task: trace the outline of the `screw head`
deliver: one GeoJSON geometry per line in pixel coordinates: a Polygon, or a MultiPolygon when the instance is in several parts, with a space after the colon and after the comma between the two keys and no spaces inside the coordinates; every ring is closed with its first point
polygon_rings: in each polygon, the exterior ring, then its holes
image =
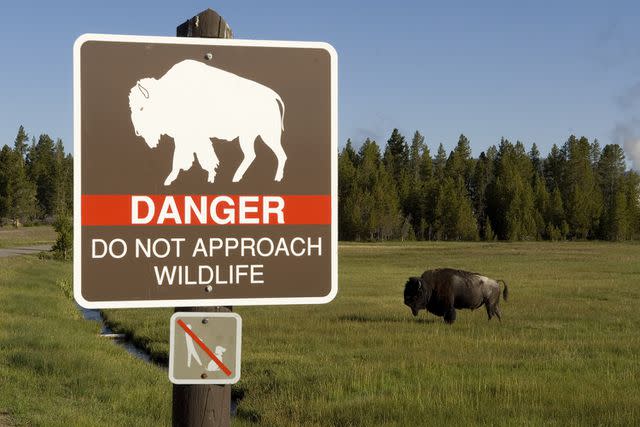
{"type": "Polygon", "coordinates": [[[205,288],[206,293],[207,292],[211,292],[213,288],[211,285],[207,285],[205,288]]]}
{"type": "Polygon", "coordinates": [[[205,55],[205,59],[207,60],[211,60],[213,57],[212,53],[206,53],[205,55]]]}
{"type": "Polygon", "coordinates": [[[207,378],[207,374],[206,373],[202,373],[201,376],[202,379],[206,379],[207,378]]]}
{"type": "Polygon", "coordinates": [[[208,320],[209,319],[206,318],[202,319],[202,323],[205,324],[209,323],[208,322],[208,320]]]}

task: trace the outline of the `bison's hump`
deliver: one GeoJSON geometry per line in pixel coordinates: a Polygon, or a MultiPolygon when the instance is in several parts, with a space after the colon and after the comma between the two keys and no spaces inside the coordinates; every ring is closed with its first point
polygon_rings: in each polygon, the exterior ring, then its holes
{"type": "Polygon", "coordinates": [[[231,72],[223,70],[214,66],[190,59],[186,59],[176,64],[169,69],[161,79],[163,81],[169,81],[178,80],[185,83],[208,85],[237,85],[259,89],[267,90],[273,92],[271,89],[257,82],[240,76],[231,72]]]}

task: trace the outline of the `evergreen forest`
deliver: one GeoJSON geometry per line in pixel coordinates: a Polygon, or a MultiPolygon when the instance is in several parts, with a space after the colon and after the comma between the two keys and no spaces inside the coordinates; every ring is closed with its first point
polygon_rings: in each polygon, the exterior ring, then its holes
{"type": "Polygon", "coordinates": [[[57,217],[71,215],[73,210],[73,158],[71,154],[65,154],[62,140],[58,139],[54,142],[52,138],[45,134],[30,139],[24,128],[20,125],[13,146],[4,145],[0,151],[0,222],[9,223],[15,226],[46,222],[51,223],[57,217]]]}
{"type": "Polygon", "coordinates": [[[598,141],[572,135],[560,146],[555,144],[543,159],[535,143],[529,148],[519,141],[513,143],[503,137],[497,146],[493,145],[473,158],[469,139],[461,134],[454,149],[448,154],[441,143],[433,155],[422,136],[417,130],[409,143],[398,130],[394,128],[384,148],[367,138],[357,150],[349,139],[339,154],[339,232],[340,240],[376,241],[395,240],[506,240],[513,241],[536,240],[577,240],[594,239],[614,241],[638,239],[640,235],[640,176],[634,170],[628,170],[623,149],[617,143],[601,147],[598,141]]]}
{"type": "MultiPolygon", "coordinates": [[[[469,140],[464,134],[460,136],[454,149],[448,154],[441,143],[433,154],[420,132],[416,131],[410,142],[395,128],[383,148],[368,138],[356,149],[349,139],[338,155],[339,190],[339,239],[350,241],[421,240],[601,240],[618,241],[640,239],[640,174],[627,168],[624,150],[617,144],[600,145],[598,141],[572,135],[561,145],[554,144],[546,157],[542,157],[535,143],[528,148],[520,141],[513,143],[505,138],[473,158],[469,140]]],[[[73,156],[65,153],[62,140],[54,140],[46,134],[30,138],[21,125],[12,146],[4,145],[0,151],[0,223],[17,225],[50,222],[58,217],[71,215],[73,211],[73,156]]]]}

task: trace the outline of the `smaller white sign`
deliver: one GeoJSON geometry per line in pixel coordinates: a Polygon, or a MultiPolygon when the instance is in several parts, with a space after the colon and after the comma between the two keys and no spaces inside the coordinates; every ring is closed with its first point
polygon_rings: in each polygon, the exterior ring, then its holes
{"type": "Polygon", "coordinates": [[[240,379],[241,351],[241,318],[237,313],[223,312],[177,312],[171,317],[170,328],[169,378],[173,384],[234,384],[240,379]]]}

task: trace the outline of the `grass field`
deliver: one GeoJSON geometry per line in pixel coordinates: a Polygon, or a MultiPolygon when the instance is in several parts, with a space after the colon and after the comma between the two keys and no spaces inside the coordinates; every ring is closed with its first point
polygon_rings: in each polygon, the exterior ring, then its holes
{"type": "Polygon", "coordinates": [[[71,265],[54,261],[45,261],[32,256],[0,259],[0,425],[59,426],[154,426],[170,424],[170,410],[171,388],[164,370],[136,359],[104,338],[99,338],[99,323],[84,321],[69,296],[71,289],[71,265]]]}
{"type": "MultiPolygon", "coordinates": [[[[421,425],[640,425],[640,244],[578,243],[473,243],[343,244],[340,249],[340,289],[337,298],[327,306],[237,307],[243,318],[243,373],[235,391],[245,392],[233,424],[294,425],[408,426],[421,425]],[[446,266],[467,269],[508,281],[511,301],[502,304],[503,321],[487,321],[484,310],[459,311],[456,323],[450,326],[424,311],[415,319],[402,303],[402,287],[408,275],[418,275],[425,269],[446,266]]],[[[106,315],[115,327],[128,333],[162,359],[167,352],[169,310],[109,310],[106,315]]]]}
{"type": "Polygon", "coordinates": [[[22,227],[18,228],[12,227],[0,227],[0,248],[11,247],[35,245],[41,244],[54,243],[56,239],[56,234],[54,230],[51,226],[35,226],[31,227],[22,227]]]}

